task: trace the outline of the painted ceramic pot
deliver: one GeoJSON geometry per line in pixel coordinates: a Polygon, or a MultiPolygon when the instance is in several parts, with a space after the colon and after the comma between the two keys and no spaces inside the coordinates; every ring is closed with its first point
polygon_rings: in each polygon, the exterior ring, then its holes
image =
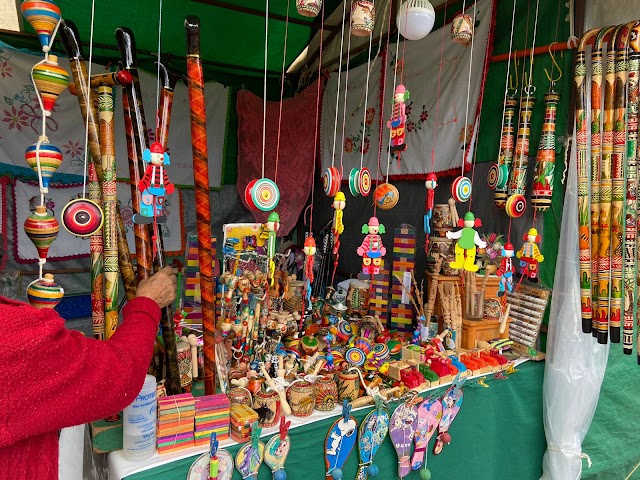
{"type": "Polygon", "coordinates": [[[281,410],[280,401],[278,393],[274,391],[267,392],[263,390],[261,390],[254,395],[253,409],[258,413],[260,427],[267,428],[275,426],[280,422],[281,410]]]}
{"type": "Polygon", "coordinates": [[[360,383],[358,374],[353,372],[347,372],[341,371],[336,376],[336,382],[339,402],[343,402],[344,398],[350,402],[358,398],[360,383]]]}
{"type": "Polygon", "coordinates": [[[335,380],[331,377],[323,377],[316,380],[314,384],[315,404],[315,408],[320,411],[331,411],[335,408],[338,397],[338,392],[335,380]]]}
{"type": "Polygon", "coordinates": [[[180,375],[180,381],[182,390],[186,393],[191,392],[193,379],[192,375],[191,352],[191,345],[187,342],[180,342],[176,345],[177,353],[177,358],[180,375]]]}
{"type": "Polygon", "coordinates": [[[322,7],[322,0],[296,0],[296,9],[299,14],[306,17],[316,17],[320,11],[322,7]]]}
{"type": "Polygon", "coordinates": [[[499,320],[502,314],[502,306],[499,300],[494,298],[484,300],[484,319],[489,320],[499,320]]]}
{"type": "Polygon", "coordinates": [[[355,0],[353,3],[351,15],[351,31],[354,36],[359,36],[363,37],[371,35],[374,29],[375,17],[375,10],[373,1],[369,0],[355,0]]]}
{"type": "Polygon", "coordinates": [[[435,235],[439,237],[446,237],[446,232],[453,230],[452,220],[451,213],[451,207],[447,204],[436,204],[434,207],[432,220],[431,223],[432,229],[435,235]]]}
{"type": "Polygon", "coordinates": [[[238,405],[245,405],[250,407],[252,403],[251,393],[245,388],[236,387],[229,390],[227,394],[231,405],[237,404],[238,405]]]}
{"type": "Polygon", "coordinates": [[[361,317],[367,314],[369,310],[370,296],[370,284],[366,282],[356,280],[352,280],[349,284],[346,301],[347,308],[347,314],[351,316],[356,315],[361,317]]]}
{"type": "Polygon", "coordinates": [[[450,263],[455,260],[455,255],[447,255],[444,260],[442,264],[442,269],[441,274],[445,276],[454,277],[461,275],[459,269],[454,269],[450,267],[450,263]]]}
{"type": "MultiPolygon", "coordinates": [[[[429,237],[429,248],[427,258],[427,265],[429,272],[433,273],[436,262],[435,253],[445,257],[453,255],[454,244],[452,240],[445,237],[429,237]]],[[[441,273],[445,266],[445,261],[443,261],[442,266],[441,273]]]]}
{"type": "Polygon", "coordinates": [[[453,19],[451,30],[451,40],[464,46],[470,45],[474,31],[473,20],[471,16],[467,14],[459,14],[453,19]]]}
{"type": "Polygon", "coordinates": [[[287,392],[287,399],[292,411],[292,414],[297,417],[309,417],[313,412],[315,404],[315,399],[314,386],[310,382],[304,381],[293,383],[287,392]]]}

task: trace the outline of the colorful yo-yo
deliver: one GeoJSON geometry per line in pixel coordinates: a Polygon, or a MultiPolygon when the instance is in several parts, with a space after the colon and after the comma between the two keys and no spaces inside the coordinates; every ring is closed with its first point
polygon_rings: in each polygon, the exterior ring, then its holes
{"type": "Polygon", "coordinates": [[[28,147],[25,152],[25,159],[28,165],[38,174],[38,160],[42,177],[42,189],[43,193],[48,193],[48,189],[52,177],[55,173],[62,162],[63,156],[61,151],[55,145],[48,143],[43,143],[39,145],[39,148],[37,143],[28,147]]]}
{"type": "Polygon", "coordinates": [[[360,175],[361,171],[357,168],[353,168],[350,172],[348,181],[349,189],[352,195],[356,197],[360,195],[360,175]]]}
{"type": "Polygon", "coordinates": [[[488,173],[487,182],[488,180],[488,185],[491,189],[495,189],[497,187],[498,183],[500,170],[498,165],[497,164],[493,164],[490,168],[488,173]]]}
{"type": "Polygon", "coordinates": [[[368,196],[371,190],[372,181],[370,172],[367,167],[363,167],[360,172],[359,183],[359,191],[362,196],[368,196]]]}
{"type": "Polygon", "coordinates": [[[46,308],[54,308],[61,300],[64,295],[64,289],[54,282],[54,278],[52,274],[45,274],[44,277],[31,284],[27,289],[27,298],[29,302],[33,307],[41,309],[46,308]]]}
{"type": "Polygon", "coordinates": [[[393,184],[387,183],[379,184],[374,191],[374,200],[378,208],[385,210],[389,210],[395,207],[399,200],[399,193],[397,188],[393,184]]]}
{"type": "Polygon", "coordinates": [[[245,201],[249,209],[253,211],[258,211],[258,209],[255,204],[252,197],[252,191],[253,187],[257,181],[257,179],[253,179],[255,180],[250,181],[248,185],[246,186],[244,194],[245,201]]]}
{"type": "Polygon", "coordinates": [[[280,199],[280,192],[275,182],[267,178],[261,178],[256,181],[252,188],[251,196],[254,203],[257,208],[262,211],[270,211],[276,208],[280,199]]]}
{"type": "Polygon", "coordinates": [[[471,182],[469,178],[464,176],[458,176],[454,181],[451,187],[451,194],[456,202],[464,202],[468,201],[471,196],[472,187],[471,182]]]}
{"type": "Polygon", "coordinates": [[[363,351],[358,348],[351,348],[346,351],[345,356],[346,361],[354,365],[358,366],[362,366],[366,360],[366,356],[363,351]]]}
{"type": "Polygon", "coordinates": [[[103,214],[102,210],[97,203],[87,199],[80,198],[73,200],[66,205],[63,210],[61,216],[61,220],[63,225],[68,232],[79,237],[86,237],[94,234],[103,226],[103,214]]]}
{"type": "Polygon", "coordinates": [[[505,206],[505,210],[508,216],[513,218],[517,218],[521,217],[524,213],[526,209],[526,198],[522,195],[518,194],[516,195],[511,195],[507,200],[505,206]]]}
{"type": "Polygon", "coordinates": [[[328,167],[325,171],[322,178],[323,183],[323,187],[325,194],[331,197],[335,196],[338,191],[339,191],[341,182],[341,175],[338,169],[334,167],[328,167]]]}
{"type": "Polygon", "coordinates": [[[57,61],[58,57],[50,54],[48,58],[42,63],[34,65],[32,76],[36,87],[42,99],[44,114],[49,117],[54,107],[59,94],[66,89],[69,83],[69,76],[65,70],[58,65],[57,61]]]}
{"type": "Polygon", "coordinates": [[[46,259],[48,255],[48,251],[50,246],[57,237],[59,230],[59,226],[58,222],[53,215],[48,213],[46,206],[40,205],[36,207],[36,211],[25,220],[24,227],[24,231],[36,247],[40,259],[46,259]]]}
{"type": "Polygon", "coordinates": [[[24,0],[21,6],[21,12],[26,21],[33,27],[37,34],[42,47],[42,51],[46,53],[50,50],[51,37],[55,29],[61,18],[61,12],[59,7],[50,0],[24,0]]]}

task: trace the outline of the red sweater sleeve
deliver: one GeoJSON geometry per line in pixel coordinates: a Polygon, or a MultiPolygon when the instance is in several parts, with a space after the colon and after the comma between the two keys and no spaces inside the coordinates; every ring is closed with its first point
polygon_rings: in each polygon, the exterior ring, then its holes
{"type": "Polygon", "coordinates": [[[0,390],[0,447],[37,435],[69,426],[85,423],[115,414],[132,402],[141,388],[151,359],[156,331],[161,311],[155,301],[142,297],[130,301],[124,308],[122,324],[109,341],[101,341],[84,337],[80,332],[69,330],[54,310],[37,310],[24,303],[0,301],[0,331],[2,335],[0,342],[0,378],[2,386],[0,390]]]}

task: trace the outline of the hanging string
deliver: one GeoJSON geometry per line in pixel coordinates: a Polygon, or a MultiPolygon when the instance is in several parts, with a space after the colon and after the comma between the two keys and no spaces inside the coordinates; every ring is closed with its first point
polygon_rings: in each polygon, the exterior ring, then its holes
{"type": "MultiPolygon", "coordinates": [[[[341,83],[342,64],[343,58],[344,39],[344,35],[346,20],[346,0],[343,0],[343,11],[342,24],[340,46],[340,53],[338,74],[337,79],[337,91],[335,111],[334,126],[334,133],[332,155],[332,168],[335,164],[335,156],[337,136],[337,130],[339,110],[339,103],[341,83]]],[[[351,52],[346,52],[348,56],[351,52]]]]}
{"type": "Polygon", "coordinates": [[[469,71],[468,77],[467,92],[465,115],[465,120],[463,128],[463,154],[461,171],[461,176],[464,176],[465,161],[468,149],[467,147],[468,121],[469,112],[470,94],[471,81],[473,61],[474,52],[475,28],[477,6],[477,2],[474,2],[474,12],[472,26],[474,32],[471,37],[469,71]]]}
{"type": "MultiPolygon", "coordinates": [[[[394,72],[393,89],[394,93],[397,85],[398,62],[398,58],[400,38],[400,33],[398,29],[396,41],[395,64],[394,72]]],[[[387,151],[387,160],[386,179],[387,183],[389,178],[389,173],[391,161],[391,153],[389,148],[387,151]]],[[[389,146],[391,143],[391,129],[389,132],[389,146]]]]}
{"type": "MultiPolygon", "coordinates": [[[[163,0],[159,0],[159,18],[158,31],[157,54],[157,80],[156,103],[156,111],[158,111],[160,104],[160,73],[161,51],[161,44],[162,22],[162,10],[163,0]]],[[[157,130],[159,118],[156,114],[156,128],[157,130]]],[[[155,140],[158,141],[158,139],[155,140]]]]}
{"type": "Polygon", "coordinates": [[[268,56],[268,31],[269,9],[269,0],[266,0],[265,19],[265,31],[264,54],[264,71],[263,94],[263,118],[262,141],[262,161],[261,178],[265,178],[265,163],[266,141],[266,119],[267,97],[267,70],[268,62],[267,64],[268,56]]]}
{"type": "MultiPolygon", "coordinates": [[[[351,54],[350,49],[351,45],[352,27],[352,23],[350,19],[349,24],[349,30],[347,52],[347,59],[345,67],[345,85],[343,105],[343,115],[342,124],[341,145],[340,168],[340,178],[342,181],[343,171],[344,145],[345,136],[346,118],[347,95],[348,93],[349,67],[351,54]]],[[[353,0],[352,0],[350,12],[354,11],[353,10],[353,0]]],[[[323,3],[323,9],[324,7],[324,1],[323,3]]]]}
{"type": "Polygon", "coordinates": [[[274,183],[277,183],[280,145],[281,131],[281,125],[283,104],[284,84],[285,76],[286,56],[287,48],[288,30],[289,16],[290,0],[287,0],[287,11],[285,23],[284,45],[283,50],[283,56],[281,80],[280,99],[279,108],[278,127],[277,134],[276,155],[274,179],[274,183]]]}
{"type": "Polygon", "coordinates": [[[364,142],[365,138],[364,130],[366,127],[367,108],[369,88],[369,83],[371,68],[371,58],[372,42],[373,32],[369,36],[369,44],[367,66],[367,71],[365,87],[365,97],[363,109],[363,132],[361,144],[360,169],[361,171],[363,167],[363,163],[365,146],[364,142]]]}
{"type": "Polygon", "coordinates": [[[313,164],[312,173],[311,203],[309,225],[309,232],[312,233],[313,229],[313,218],[315,182],[315,176],[317,157],[318,130],[320,106],[320,95],[323,78],[322,77],[322,61],[323,43],[325,2],[322,2],[321,15],[320,38],[318,68],[318,81],[316,105],[316,117],[315,124],[313,164]]]}
{"type": "Polygon", "coordinates": [[[438,83],[436,101],[436,109],[434,129],[434,138],[431,153],[431,167],[432,173],[435,168],[435,150],[437,143],[438,132],[439,126],[438,122],[439,116],[439,106],[441,87],[441,77],[443,66],[443,57],[446,26],[448,2],[445,1],[442,31],[441,47],[439,68],[438,77],[438,83]]]}
{"type": "MultiPolygon", "coordinates": [[[[91,86],[90,84],[92,68],[93,46],[95,15],[95,0],[92,0],[91,11],[90,36],[89,45],[89,62],[87,80],[87,102],[89,105],[91,101],[91,86]]],[[[87,167],[89,151],[88,143],[89,135],[88,123],[89,121],[89,116],[87,114],[85,124],[85,149],[84,154],[83,177],[83,183],[82,198],[86,199],[87,172],[87,167]]]]}

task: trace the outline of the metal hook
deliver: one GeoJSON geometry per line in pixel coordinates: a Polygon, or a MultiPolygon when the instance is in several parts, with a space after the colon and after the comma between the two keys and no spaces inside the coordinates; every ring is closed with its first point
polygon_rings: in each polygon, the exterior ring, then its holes
{"type": "Polygon", "coordinates": [[[515,82],[514,86],[512,80],[512,75],[509,76],[509,89],[514,91],[513,97],[514,96],[515,96],[517,92],[519,79],[518,78],[518,58],[517,55],[514,59],[515,82]]]}
{"type": "Polygon", "coordinates": [[[555,53],[551,51],[553,46],[559,42],[554,42],[550,44],[548,49],[553,65],[552,64],[551,75],[545,67],[544,71],[548,79],[551,84],[551,90],[557,81],[558,82],[561,79],[563,74],[562,70],[560,66],[557,62],[555,58],[555,53]],[[560,75],[555,79],[551,77],[554,67],[558,69],[560,75]]]}

